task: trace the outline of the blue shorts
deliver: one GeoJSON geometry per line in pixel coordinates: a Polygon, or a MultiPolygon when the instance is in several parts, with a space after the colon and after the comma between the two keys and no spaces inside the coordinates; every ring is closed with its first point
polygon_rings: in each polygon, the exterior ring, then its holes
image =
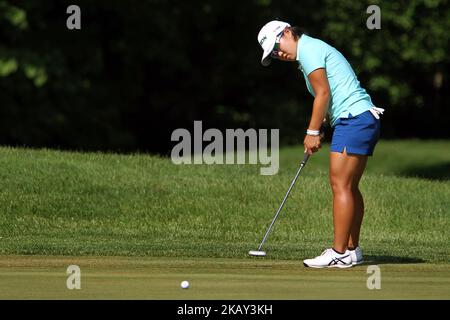
{"type": "Polygon", "coordinates": [[[373,152],[380,135],[380,120],[375,118],[370,111],[367,111],[354,117],[350,114],[348,118],[339,118],[335,124],[330,149],[331,152],[337,152],[342,153],[345,148],[347,153],[352,154],[366,155],[371,156],[373,152]]]}

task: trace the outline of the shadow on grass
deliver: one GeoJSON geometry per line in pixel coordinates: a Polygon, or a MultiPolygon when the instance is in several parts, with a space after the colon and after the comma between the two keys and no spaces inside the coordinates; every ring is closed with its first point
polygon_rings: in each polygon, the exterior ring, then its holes
{"type": "Polygon", "coordinates": [[[429,166],[415,166],[404,169],[399,174],[403,176],[412,177],[416,177],[434,180],[450,180],[450,161],[441,163],[429,166]]]}
{"type": "Polygon", "coordinates": [[[421,263],[425,263],[426,261],[420,258],[408,257],[391,256],[381,255],[367,255],[369,256],[364,256],[364,264],[402,264],[421,263]]]}

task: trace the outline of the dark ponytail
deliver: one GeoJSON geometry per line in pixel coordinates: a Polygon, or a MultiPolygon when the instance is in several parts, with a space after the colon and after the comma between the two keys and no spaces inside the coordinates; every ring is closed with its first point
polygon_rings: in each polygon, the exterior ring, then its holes
{"type": "Polygon", "coordinates": [[[293,26],[288,28],[292,33],[295,39],[298,40],[301,36],[302,34],[306,34],[306,31],[302,28],[297,26],[293,26]]]}

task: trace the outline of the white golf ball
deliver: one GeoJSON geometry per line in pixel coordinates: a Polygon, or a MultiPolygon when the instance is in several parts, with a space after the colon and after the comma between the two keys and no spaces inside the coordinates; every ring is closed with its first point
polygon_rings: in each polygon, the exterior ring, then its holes
{"type": "Polygon", "coordinates": [[[185,289],[189,288],[189,282],[187,281],[182,281],[181,284],[181,288],[185,289]]]}

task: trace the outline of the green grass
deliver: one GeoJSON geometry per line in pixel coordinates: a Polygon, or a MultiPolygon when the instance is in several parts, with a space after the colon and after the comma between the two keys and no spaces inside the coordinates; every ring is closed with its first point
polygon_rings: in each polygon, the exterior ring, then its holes
{"type": "Polygon", "coordinates": [[[298,299],[449,299],[450,228],[450,141],[380,141],[361,182],[361,188],[365,198],[366,212],[361,241],[367,263],[348,270],[310,270],[302,267],[302,259],[316,255],[332,243],[331,192],[328,183],[328,152],[326,147],[312,157],[302,173],[266,244],[267,257],[259,259],[247,256],[247,251],[257,247],[290,183],[302,158],[302,149],[298,147],[285,148],[280,151],[280,172],[273,176],[260,176],[258,165],[175,165],[167,158],[145,155],[122,155],[95,153],[81,153],[9,148],[0,148],[0,299],[298,299]],[[71,264],[80,265],[82,272],[82,290],[67,290],[66,285],[66,267],[71,264]],[[367,290],[367,264],[379,265],[382,273],[382,290],[367,290]],[[179,289],[181,280],[190,280],[190,290],[179,289]]]}
{"type": "Polygon", "coordinates": [[[367,266],[359,266],[344,270],[312,270],[304,268],[299,261],[248,259],[197,258],[193,259],[137,257],[59,257],[37,256],[4,257],[0,262],[0,299],[167,299],[171,300],[212,299],[296,299],[450,299],[450,270],[447,265],[437,264],[384,264],[380,265],[381,288],[369,290],[367,286],[368,278],[372,275],[367,273],[367,266]],[[67,277],[66,270],[70,264],[77,264],[81,270],[81,290],[68,290],[66,286],[67,277]],[[179,288],[182,280],[190,281],[190,288],[186,290],[179,288]]]}
{"type": "MultiPolygon", "coordinates": [[[[173,165],[170,159],[146,155],[121,155],[94,153],[74,153],[43,150],[0,148],[0,254],[53,255],[95,255],[244,258],[249,249],[255,248],[260,241],[290,183],[302,157],[301,147],[282,149],[280,172],[273,176],[260,176],[258,165],[173,165]]],[[[430,168],[444,168],[450,161],[450,141],[381,141],[361,182],[361,188],[365,197],[366,215],[363,226],[361,244],[367,256],[382,262],[450,262],[449,236],[450,218],[450,185],[443,169],[440,179],[420,176],[430,168]]],[[[328,151],[324,148],[310,160],[300,177],[267,243],[271,259],[301,259],[318,253],[332,243],[331,192],[328,183],[328,151]]]]}

